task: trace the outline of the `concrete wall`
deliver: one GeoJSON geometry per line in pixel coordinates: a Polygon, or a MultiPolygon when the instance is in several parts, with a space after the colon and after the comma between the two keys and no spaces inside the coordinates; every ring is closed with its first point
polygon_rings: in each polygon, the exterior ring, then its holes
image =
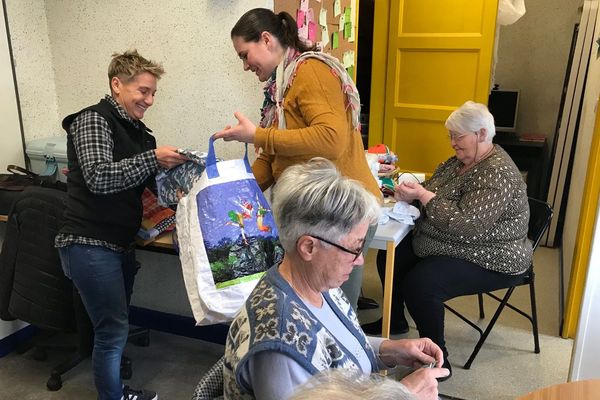
{"type": "Polygon", "coordinates": [[[578,22],[580,17],[579,7],[583,4],[583,0],[525,0],[527,10],[524,16],[512,25],[501,27],[498,45],[498,56],[495,74],[495,83],[500,84],[503,89],[521,89],[517,128],[517,132],[526,133],[543,134],[547,136],[551,145],[557,120],[574,24],[578,22]]]}
{"type": "MultiPolygon", "coordinates": [[[[234,121],[233,111],[241,111],[254,121],[258,121],[263,98],[262,85],[253,74],[244,72],[240,61],[231,44],[229,31],[243,12],[255,7],[272,8],[273,0],[218,0],[193,0],[172,2],[131,0],[127,1],[109,0],[100,2],[93,0],[6,0],[8,22],[11,30],[18,87],[20,91],[25,141],[61,134],[60,121],[67,115],[95,102],[109,92],[107,70],[112,53],[135,48],[146,57],[161,62],[167,72],[159,82],[155,104],[146,114],[144,121],[154,132],[158,143],[206,150],[209,136],[234,121]]],[[[191,315],[177,257],[145,252],[138,252],[144,270],[138,275],[132,304],[183,315],[191,315]]],[[[217,155],[224,158],[240,158],[244,148],[236,143],[220,143],[216,145],[217,155]]],[[[15,152],[22,158],[20,146],[15,152]]],[[[0,339],[2,334],[5,324],[0,326],[0,339]]]]}
{"type": "MultiPolygon", "coordinates": [[[[26,141],[46,136],[63,135],[60,122],[65,116],[97,101],[109,91],[106,70],[112,54],[136,47],[145,57],[161,62],[167,72],[159,82],[155,105],[147,113],[144,121],[155,133],[158,143],[205,150],[209,136],[235,120],[232,113],[238,109],[257,122],[262,101],[262,86],[253,74],[244,72],[230,41],[229,31],[241,14],[253,7],[272,7],[272,1],[266,0],[237,1],[233,0],[212,1],[208,0],[194,0],[171,2],[156,0],[107,1],[81,0],[6,0],[9,25],[12,33],[18,85],[21,96],[26,141]]],[[[240,157],[242,145],[218,143],[217,155],[227,158],[240,157]]]]}

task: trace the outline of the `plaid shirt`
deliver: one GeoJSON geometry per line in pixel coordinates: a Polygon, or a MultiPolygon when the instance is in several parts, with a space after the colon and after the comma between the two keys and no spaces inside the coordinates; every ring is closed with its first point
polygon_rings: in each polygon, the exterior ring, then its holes
{"type": "MultiPolygon", "coordinates": [[[[121,192],[141,185],[150,176],[157,173],[158,164],[154,150],[150,150],[119,161],[113,161],[113,150],[114,144],[110,127],[107,121],[95,111],[89,110],[78,115],[70,126],[69,130],[86,185],[93,194],[109,194],[121,192]]],[[[63,247],[73,244],[80,244],[102,246],[118,252],[128,250],[114,244],[90,238],[67,234],[58,234],[55,240],[55,247],[63,247]]],[[[106,95],[104,99],[116,108],[120,117],[139,127],[139,122],[131,118],[123,108],[110,95],[106,95]]]]}

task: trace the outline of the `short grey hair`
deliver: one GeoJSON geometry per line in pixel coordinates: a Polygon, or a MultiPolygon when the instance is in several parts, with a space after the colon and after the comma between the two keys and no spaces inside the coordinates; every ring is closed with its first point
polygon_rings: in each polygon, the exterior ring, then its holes
{"type": "Polygon", "coordinates": [[[495,125],[493,116],[485,105],[471,101],[467,101],[456,110],[450,114],[445,123],[445,126],[448,130],[463,133],[474,132],[478,132],[481,128],[485,128],[487,132],[486,142],[492,142],[492,140],[495,135],[495,125]]]}
{"type": "Polygon", "coordinates": [[[286,169],[278,179],[273,189],[272,204],[273,215],[278,226],[279,238],[283,248],[287,251],[295,251],[296,242],[303,235],[315,235],[338,240],[353,229],[358,224],[366,220],[369,224],[377,223],[381,211],[377,199],[362,186],[359,182],[341,175],[332,162],[323,158],[313,158],[306,163],[294,165],[286,169]]]}
{"type": "Polygon", "coordinates": [[[338,400],[412,400],[416,398],[406,387],[399,382],[392,379],[376,374],[364,375],[361,371],[344,369],[327,370],[314,376],[304,384],[298,387],[289,400],[313,400],[317,399],[338,400]]]}

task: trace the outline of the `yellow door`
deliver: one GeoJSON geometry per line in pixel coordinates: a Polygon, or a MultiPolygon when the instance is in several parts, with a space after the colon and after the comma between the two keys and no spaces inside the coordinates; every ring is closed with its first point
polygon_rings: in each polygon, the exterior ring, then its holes
{"type": "MultiPolygon", "coordinates": [[[[496,22],[498,0],[387,0],[387,4],[378,6],[380,13],[389,10],[388,22],[383,18],[376,19],[376,24],[388,24],[387,55],[383,117],[383,141],[398,155],[400,168],[431,173],[438,164],[453,154],[443,122],[451,112],[468,99],[487,104],[496,22]]],[[[373,95],[383,94],[374,82],[373,95]]],[[[371,111],[377,110],[377,99],[373,100],[371,111]]],[[[374,132],[371,145],[381,136],[374,132]]],[[[377,114],[373,119],[377,121],[377,114]]]]}

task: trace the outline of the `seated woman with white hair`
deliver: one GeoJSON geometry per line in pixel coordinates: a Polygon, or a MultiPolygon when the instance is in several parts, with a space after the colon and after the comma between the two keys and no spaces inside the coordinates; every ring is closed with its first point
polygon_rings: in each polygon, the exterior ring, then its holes
{"type": "Polygon", "coordinates": [[[447,375],[449,371],[439,368],[443,363],[442,351],[430,339],[392,340],[366,337],[347,298],[339,287],[348,278],[354,267],[363,264],[362,248],[369,225],[379,220],[380,208],[376,198],[357,181],[344,177],[331,162],[322,158],[314,158],[307,163],[290,166],[283,172],[274,188],[272,208],[278,227],[280,240],[285,252],[282,262],[266,272],[232,323],[227,338],[223,371],[225,399],[287,399],[297,387],[321,371],[339,368],[351,369],[367,374],[398,365],[420,366],[434,362],[435,368],[419,368],[401,381],[404,388],[421,399],[437,399],[437,378],[447,375]]]}
{"type": "MultiPolygon", "coordinates": [[[[404,303],[415,322],[420,336],[431,338],[444,352],[444,367],[451,370],[444,338],[444,302],[455,297],[490,291],[506,287],[519,280],[531,264],[532,248],[527,238],[529,210],[526,186],[518,169],[508,154],[499,146],[492,142],[495,132],[493,117],[485,105],[468,101],[450,115],[445,124],[449,132],[449,141],[456,154],[440,165],[430,179],[421,184],[410,182],[402,183],[395,187],[395,199],[411,202],[419,201],[422,211],[413,231],[396,248],[392,310],[392,333],[408,332],[408,325],[404,316],[404,303]]],[[[377,260],[379,274],[382,281],[385,275],[385,252],[379,252],[377,260]]],[[[363,325],[364,332],[373,334],[381,331],[381,321],[363,325]]]]}

